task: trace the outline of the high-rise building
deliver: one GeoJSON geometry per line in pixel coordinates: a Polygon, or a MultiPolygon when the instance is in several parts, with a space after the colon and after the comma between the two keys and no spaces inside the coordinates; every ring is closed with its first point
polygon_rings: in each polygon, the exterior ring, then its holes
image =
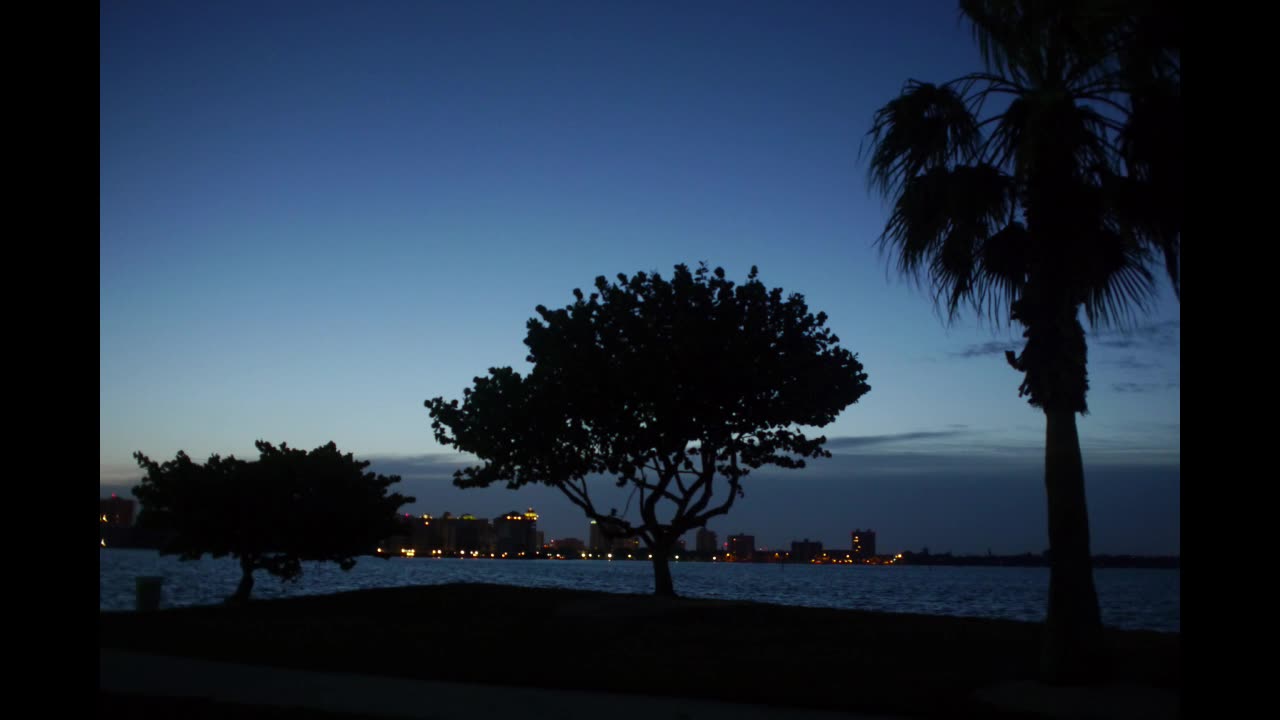
{"type": "Polygon", "coordinates": [[[608,553],[613,552],[634,551],[640,548],[641,541],[635,537],[617,537],[612,535],[596,521],[592,520],[589,527],[588,551],[592,553],[608,553]]]}
{"type": "Polygon", "coordinates": [[[540,547],[538,543],[536,525],[537,514],[530,508],[523,515],[513,510],[493,520],[496,553],[511,556],[531,555],[540,547]]]}
{"type": "Polygon", "coordinates": [[[603,552],[607,550],[609,544],[602,529],[596,520],[590,520],[588,547],[589,551],[594,553],[603,552]]]}
{"type": "Polygon", "coordinates": [[[755,552],[755,541],[754,536],[750,535],[739,534],[729,536],[727,543],[727,550],[734,560],[743,561],[749,561],[753,560],[755,552]]]}
{"type": "Polygon", "coordinates": [[[445,546],[445,529],[446,523],[441,520],[437,520],[427,513],[414,521],[410,535],[410,541],[416,553],[425,556],[436,550],[442,550],[445,546]]]}
{"type": "Polygon", "coordinates": [[[570,555],[585,553],[587,548],[581,539],[574,538],[552,539],[547,547],[551,552],[570,555]]]}
{"type": "Polygon", "coordinates": [[[876,534],[874,530],[868,529],[864,530],[860,529],[855,529],[851,534],[851,549],[858,557],[870,557],[876,555],[876,534]]]}
{"type": "Polygon", "coordinates": [[[465,552],[493,552],[493,529],[487,520],[478,518],[468,512],[453,520],[452,526],[453,549],[465,552]]]}
{"type": "Polygon", "coordinates": [[[818,541],[810,541],[807,537],[802,541],[792,541],[791,548],[790,559],[797,562],[809,562],[822,554],[823,546],[822,542],[818,541]]]}
{"type": "Polygon", "coordinates": [[[613,552],[634,551],[639,550],[641,546],[641,540],[635,536],[628,538],[614,538],[610,546],[613,552]]]}
{"type": "Polygon", "coordinates": [[[494,528],[489,521],[469,514],[454,517],[451,512],[446,512],[439,518],[432,519],[429,515],[413,519],[413,542],[418,550],[439,550],[446,555],[461,553],[480,553],[489,554],[495,551],[496,541],[494,528]]]}
{"type": "Polygon", "coordinates": [[[695,544],[696,550],[699,554],[715,554],[717,551],[717,534],[704,527],[699,529],[696,534],[695,544]]]}
{"type": "Polygon", "coordinates": [[[112,527],[129,527],[133,525],[135,503],[133,499],[119,498],[114,492],[110,498],[100,498],[100,523],[112,527]]]}

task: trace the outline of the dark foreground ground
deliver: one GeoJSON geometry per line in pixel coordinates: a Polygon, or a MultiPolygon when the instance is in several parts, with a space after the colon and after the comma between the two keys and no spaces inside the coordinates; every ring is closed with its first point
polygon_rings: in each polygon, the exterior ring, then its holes
{"type": "MultiPolygon", "coordinates": [[[[169,609],[151,613],[100,613],[100,647],[292,668],[503,685],[701,698],[763,705],[934,717],[990,717],[994,710],[973,699],[978,690],[1034,681],[1040,625],[1010,621],[864,612],[690,599],[673,600],[578,591],[461,584],[380,589],[330,595],[253,602],[241,608],[215,607],[169,609]]],[[[1108,630],[1112,660],[1107,682],[1116,686],[1179,690],[1182,642],[1177,634],[1108,630]]],[[[99,692],[100,717],[184,717],[340,718],[335,714],[295,710],[239,707],[199,700],[171,700],[99,692]]]]}
{"type": "Polygon", "coordinates": [[[96,718],[129,718],[135,720],[224,720],[231,718],[250,720],[350,720],[351,715],[298,708],[281,708],[265,706],[247,706],[196,698],[173,698],[138,696],[126,694],[100,692],[98,697],[96,718]]]}

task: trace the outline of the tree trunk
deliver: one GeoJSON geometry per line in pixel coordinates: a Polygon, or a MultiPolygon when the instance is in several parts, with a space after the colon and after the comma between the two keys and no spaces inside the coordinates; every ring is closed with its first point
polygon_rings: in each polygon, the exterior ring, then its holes
{"type": "Polygon", "coordinates": [[[1082,684],[1098,680],[1106,674],[1099,609],[1093,581],[1083,469],[1075,414],[1087,412],[1087,346],[1084,331],[1078,320],[1079,304],[1056,284],[1030,285],[1011,311],[1026,328],[1027,343],[1021,356],[1009,361],[1025,375],[1020,394],[1030,395],[1031,404],[1042,409],[1046,418],[1045,466],[1050,564],[1049,602],[1040,665],[1042,680],[1055,684],[1082,684]]]}
{"type": "Polygon", "coordinates": [[[653,561],[655,576],[655,596],[662,597],[676,597],[669,565],[670,547],[666,544],[659,544],[652,547],[653,561]]]}
{"type": "Polygon", "coordinates": [[[227,604],[240,605],[247,603],[254,583],[253,575],[255,564],[252,558],[248,557],[243,557],[239,560],[242,571],[242,577],[234,594],[227,599],[227,604]]]}
{"type": "Polygon", "coordinates": [[[1076,684],[1094,681],[1105,675],[1100,614],[1093,578],[1083,469],[1074,411],[1069,409],[1046,409],[1046,430],[1045,479],[1048,503],[1048,522],[1050,565],[1049,602],[1041,660],[1041,678],[1053,684],[1076,684]]]}

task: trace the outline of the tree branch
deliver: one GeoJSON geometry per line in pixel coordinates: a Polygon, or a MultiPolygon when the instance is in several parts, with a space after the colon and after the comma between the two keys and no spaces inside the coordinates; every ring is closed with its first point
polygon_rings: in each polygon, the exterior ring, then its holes
{"type": "Polygon", "coordinates": [[[595,509],[589,498],[585,493],[586,479],[581,479],[584,488],[579,488],[570,482],[561,483],[557,485],[570,501],[581,508],[590,520],[595,520],[598,524],[611,526],[615,537],[631,537],[637,532],[625,519],[617,516],[602,514],[595,509]]]}

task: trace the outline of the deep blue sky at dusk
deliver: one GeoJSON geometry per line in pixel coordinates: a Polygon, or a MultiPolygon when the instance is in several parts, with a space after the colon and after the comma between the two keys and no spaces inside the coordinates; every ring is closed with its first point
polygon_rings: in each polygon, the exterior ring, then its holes
{"type": "MultiPolygon", "coordinates": [[[[759,471],[731,514],[710,524],[722,536],[744,530],[771,547],[806,537],[847,548],[850,529],[873,527],[882,550],[1038,552],[1047,546],[1042,478],[1043,415],[1017,396],[1019,379],[1001,353],[1020,347],[1016,332],[965,317],[950,327],[938,318],[927,295],[893,274],[874,246],[889,211],[868,189],[859,150],[874,114],[909,78],[942,81],[981,67],[976,48],[950,1],[774,2],[103,2],[100,7],[100,490],[122,492],[141,477],[130,454],[256,457],[256,438],[308,448],[330,441],[406,479],[398,489],[419,499],[409,511],[485,515],[535,506],[548,537],[586,536],[587,520],[552,489],[458,491],[448,481],[460,458],[433,440],[424,399],[455,396],[492,365],[527,369],[522,339],[536,304],[565,305],[597,276],[707,262],[741,281],[754,263],[766,284],[802,294],[865,365],[872,391],[824,430],[836,455],[800,471],[759,471]]],[[[1160,301],[1134,331],[1090,333],[1091,413],[1079,420],[1095,553],[1179,553],[1180,420],[1180,309],[1162,277],[1160,301]]]]}

